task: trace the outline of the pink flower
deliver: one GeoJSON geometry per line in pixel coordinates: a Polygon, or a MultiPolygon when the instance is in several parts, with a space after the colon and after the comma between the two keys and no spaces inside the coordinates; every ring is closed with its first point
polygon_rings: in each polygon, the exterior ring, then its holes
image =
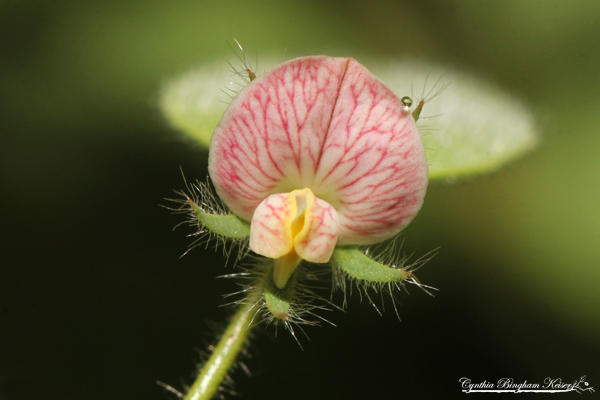
{"type": "Polygon", "coordinates": [[[256,253],[276,259],[274,281],[282,289],[301,259],[318,263],[328,262],[336,245],[360,245],[376,243],[397,235],[415,216],[422,205],[428,181],[428,171],[423,144],[417,127],[410,111],[393,92],[354,59],[316,56],[295,59],[282,64],[254,80],[237,95],[223,115],[212,136],[209,157],[209,172],[218,194],[230,209],[239,217],[251,222],[250,247],[256,253]]]}

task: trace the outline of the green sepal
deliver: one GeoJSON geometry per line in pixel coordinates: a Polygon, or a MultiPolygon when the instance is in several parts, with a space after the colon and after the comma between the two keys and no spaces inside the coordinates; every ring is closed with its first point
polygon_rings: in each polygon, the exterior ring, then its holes
{"type": "Polygon", "coordinates": [[[412,273],[403,269],[393,268],[380,263],[370,258],[355,247],[337,247],[332,254],[332,260],[349,276],[354,279],[376,283],[382,283],[397,282],[401,281],[412,273]]]}
{"type": "Polygon", "coordinates": [[[263,286],[264,288],[264,300],[266,306],[274,318],[284,320],[288,319],[293,298],[296,293],[295,287],[296,285],[297,269],[291,276],[283,289],[279,289],[275,284],[273,277],[274,269],[274,263],[271,263],[264,278],[263,286]]]}
{"type": "Polygon", "coordinates": [[[233,214],[224,214],[226,215],[208,213],[195,203],[191,201],[188,202],[198,221],[203,227],[213,233],[226,238],[235,239],[243,239],[249,236],[250,232],[250,224],[233,214]]]}

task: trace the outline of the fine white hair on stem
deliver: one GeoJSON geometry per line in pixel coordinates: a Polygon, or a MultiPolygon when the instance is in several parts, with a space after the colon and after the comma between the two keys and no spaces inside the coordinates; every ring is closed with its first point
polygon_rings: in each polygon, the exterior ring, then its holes
{"type": "Polygon", "coordinates": [[[208,176],[206,183],[197,181],[194,183],[188,183],[182,171],[182,175],[185,186],[185,190],[175,191],[181,198],[175,199],[166,198],[165,200],[178,204],[178,207],[172,207],[162,206],[178,214],[184,214],[187,218],[172,229],[175,229],[182,225],[189,225],[195,228],[196,231],[186,236],[196,238],[188,247],[181,257],[185,256],[188,252],[197,247],[209,248],[212,244],[217,251],[220,246],[226,259],[226,265],[227,265],[233,252],[236,251],[236,257],[233,263],[236,263],[248,253],[248,238],[239,239],[226,237],[213,232],[205,227],[199,219],[192,206],[198,207],[204,212],[208,214],[219,215],[228,215],[232,214],[219,197],[215,194],[208,176]]]}
{"type": "MultiPolygon", "coordinates": [[[[241,368],[246,374],[251,375],[250,370],[245,362],[253,357],[249,349],[255,336],[253,331],[251,330],[238,355],[218,387],[218,391],[215,395],[215,398],[226,400],[225,399],[230,397],[226,395],[240,396],[240,393],[235,391],[235,382],[233,378],[237,370],[241,368]]],[[[190,375],[192,378],[197,376],[202,370],[213,354],[215,350],[215,342],[220,340],[224,331],[228,328],[225,322],[208,321],[208,330],[204,335],[202,347],[197,347],[194,349],[198,356],[196,363],[196,371],[190,375]]],[[[188,393],[190,388],[187,384],[183,383],[184,392],[188,393]]]]}
{"type": "Polygon", "coordinates": [[[237,306],[246,305],[247,299],[254,297],[249,295],[253,290],[261,293],[252,308],[257,311],[254,317],[261,319],[253,322],[255,324],[262,324],[266,327],[274,326],[276,336],[280,329],[288,330],[301,349],[302,347],[299,332],[309,340],[307,332],[302,328],[306,326],[318,326],[324,323],[334,326],[336,325],[320,314],[324,312],[329,312],[335,309],[343,310],[315,291],[326,287],[317,284],[322,280],[320,271],[314,271],[313,265],[308,266],[301,264],[298,268],[296,282],[289,309],[285,318],[279,318],[273,315],[266,302],[265,295],[265,285],[268,280],[267,274],[270,270],[268,265],[273,261],[262,257],[248,256],[248,262],[238,266],[240,272],[218,276],[227,279],[233,278],[237,279],[238,291],[222,296],[227,299],[233,299],[223,306],[237,306]]]}
{"type": "MultiPolygon", "coordinates": [[[[248,349],[254,336],[251,330],[248,337],[231,367],[221,382],[218,388],[214,398],[225,400],[229,395],[238,396],[241,394],[234,390],[235,384],[233,377],[237,369],[242,369],[246,374],[251,375],[249,368],[244,361],[252,358],[248,349]]],[[[194,347],[194,352],[196,353],[195,368],[189,378],[194,378],[198,375],[210,358],[215,349],[215,338],[219,340],[226,328],[226,324],[222,322],[208,321],[208,329],[203,336],[201,347],[194,347]]],[[[186,379],[182,378],[177,388],[173,385],[168,384],[161,381],[156,381],[156,384],[173,394],[179,399],[183,399],[190,389],[190,386],[186,379]]]]}
{"type": "Polygon", "coordinates": [[[160,386],[169,392],[173,394],[179,398],[180,399],[184,398],[184,394],[172,386],[165,383],[161,381],[156,381],[156,384],[160,386]]]}

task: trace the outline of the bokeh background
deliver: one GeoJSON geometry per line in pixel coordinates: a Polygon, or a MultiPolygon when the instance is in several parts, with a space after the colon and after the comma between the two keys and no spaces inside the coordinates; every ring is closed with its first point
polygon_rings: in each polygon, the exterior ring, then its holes
{"type": "Polygon", "coordinates": [[[595,1],[361,1],[273,0],[259,1],[2,1],[0,14],[0,399],[159,399],[174,398],[155,383],[158,379],[181,389],[182,382],[190,382],[199,353],[213,338],[212,321],[223,321],[227,313],[220,295],[237,290],[234,282],[214,277],[233,270],[224,268],[220,252],[198,249],[179,259],[191,241],[185,228],[170,231],[182,218],[158,206],[183,186],[179,166],[189,179],[205,179],[208,153],[183,139],[166,124],[155,105],[160,82],[202,62],[234,60],[229,46],[235,37],[247,45],[250,53],[286,54],[318,54],[397,57],[407,54],[474,72],[494,82],[525,101],[535,113],[543,138],[540,148],[498,172],[453,183],[432,183],[422,212],[404,233],[404,249],[418,256],[440,246],[440,253],[417,273],[422,282],[440,289],[433,298],[414,287],[401,296],[400,323],[389,306],[383,317],[356,296],[351,299],[346,313],[337,311],[326,314],[337,326],[309,327],[301,350],[287,332],[259,331],[250,349],[250,378],[241,370],[235,374],[236,390],[246,398],[325,399],[462,398],[459,378],[493,382],[504,376],[536,383],[549,376],[572,382],[584,375],[600,391],[600,74],[600,4],[595,1]]]}

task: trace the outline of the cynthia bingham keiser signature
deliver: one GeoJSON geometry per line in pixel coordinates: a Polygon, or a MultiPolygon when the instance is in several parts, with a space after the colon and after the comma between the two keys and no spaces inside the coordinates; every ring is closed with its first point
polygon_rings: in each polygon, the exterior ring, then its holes
{"type": "Polygon", "coordinates": [[[459,379],[464,393],[471,393],[475,392],[482,393],[486,392],[493,393],[522,393],[526,392],[535,393],[561,393],[574,391],[578,393],[588,392],[594,394],[594,389],[585,380],[586,376],[582,376],[579,380],[576,380],[571,383],[564,383],[561,378],[546,378],[543,383],[531,383],[526,380],[522,382],[517,382],[512,378],[501,378],[495,384],[484,380],[483,382],[473,383],[471,379],[464,377],[459,379]]]}

